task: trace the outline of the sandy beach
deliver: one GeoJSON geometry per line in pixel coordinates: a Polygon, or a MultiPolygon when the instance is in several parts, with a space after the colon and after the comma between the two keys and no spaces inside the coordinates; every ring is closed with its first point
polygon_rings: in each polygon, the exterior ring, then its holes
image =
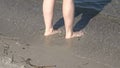
{"type": "Polygon", "coordinates": [[[86,33],[85,34],[84,36],[80,38],[76,38],[68,40],[65,40],[64,37],[65,34],[63,21],[62,16],[61,2],[60,4],[59,1],[58,1],[55,7],[54,23],[56,28],[60,28],[62,31],[62,33],[54,35],[55,36],[45,37],[43,36],[44,30],[44,26],[42,10],[42,0],[0,0],[0,68],[119,68],[120,66],[120,26],[119,13],[115,13],[111,14],[112,11],[107,9],[109,9],[113,3],[112,3],[106,6],[104,10],[100,12],[97,11],[93,9],[89,9],[79,8],[77,9],[80,10],[75,12],[79,14],[75,17],[75,24],[74,30],[82,30],[86,33]],[[88,12],[95,12],[95,14],[92,14],[88,12]],[[81,15],[78,11],[82,11],[81,15]],[[107,11],[111,11],[109,14],[107,11]],[[88,16],[84,16],[86,15],[86,12],[88,16]],[[79,27],[78,25],[80,25],[80,29],[79,27]]]}

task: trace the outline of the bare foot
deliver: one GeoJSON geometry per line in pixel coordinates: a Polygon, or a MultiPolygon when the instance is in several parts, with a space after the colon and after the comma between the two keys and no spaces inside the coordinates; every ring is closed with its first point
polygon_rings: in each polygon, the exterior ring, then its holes
{"type": "Polygon", "coordinates": [[[60,30],[51,30],[53,31],[46,32],[45,31],[44,36],[48,36],[53,35],[58,33],[62,33],[61,32],[60,30]]]}
{"type": "Polygon", "coordinates": [[[84,33],[83,31],[78,31],[80,32],[72,32],[74,33],[70,36],[67,36],[64,38],[69,39],[77,37],[81,37],[85,34],[84,33]]]}

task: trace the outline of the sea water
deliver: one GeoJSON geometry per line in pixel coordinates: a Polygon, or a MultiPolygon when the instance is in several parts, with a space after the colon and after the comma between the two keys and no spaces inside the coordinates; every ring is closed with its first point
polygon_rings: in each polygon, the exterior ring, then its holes
{"type": "Polygon", "coordinates": [[[77,7],[86,8],[90,8],[101,11],[104,7],[105,6],[112,1],[110,0],[75,0],[75,4],[77,7]]]}

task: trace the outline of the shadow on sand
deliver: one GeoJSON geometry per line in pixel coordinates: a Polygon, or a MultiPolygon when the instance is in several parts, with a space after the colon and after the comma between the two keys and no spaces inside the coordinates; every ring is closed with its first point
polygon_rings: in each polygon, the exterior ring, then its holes
{"type": "MultiPolygon", "coordinates": [[[[77,5],[75,8],[75,17],[79,16],[80,15],[81,15],[81,19],[76,23],[73,29],[73,31],[79,31],[86,27],[90,20],[94,17],[101,12],[106,5],[111,2],[111,0],[107,0],[107,1],[104,2],[104,1],[100,3],[97,3],[100,1],[96,2],[93,2],[93,5],[91,1],[90,4],[93,6],[91,7],[87,7],[85,6],[84,8],[84,4],[81,3],[80,4],[82,4],[82,8],[81,5],[80,7],[78,2],[77,5]],[[97,10],[100,9],[102,10],[97,10]],[[100,7],[97,7],[98,6],[100,7]],[[94,7],[96,8],[93,8],[94,7]]],[[[58,29],[63,26],[64,26],[64,21],[63,17],[57,21],[54,26],[54,29],[58,29]]],[[[88,2],[85,2],[86,5],[88,2]]],[[[88,6],[90,6],[89,4],[88,6]]]]}

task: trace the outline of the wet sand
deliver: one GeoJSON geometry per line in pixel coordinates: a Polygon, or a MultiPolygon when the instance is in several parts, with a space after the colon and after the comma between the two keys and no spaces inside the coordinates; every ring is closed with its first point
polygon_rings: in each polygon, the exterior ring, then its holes
{"type": "MultiPolygon", "coordinates": [[[[79,38],[75,38],[70,40],[66,40],[64,39],[64,35],[65,31],[64,30],[64,26],[59,28],[63,31],[62,32],[61,34],[53,35],[55,36],[45,37],[43,36],[44,30],[44,25],[42,12],[41,7],[42,9],[42,0],[41,1],[37,0],[8,0],[0,0],[0,11],[0,59],[2,58],[6,60],[4,57],[11,58],[6,61],[13,61],[8,64],[15,64],[16,68],[22,66],[26,66],[23,68],[33,68],[33,67],[26,63],[27,58],[32,60],[30,61],[33,65],[40,66],[53,66],[55,65],[57,67],[46,67],[49,68],[119,68],[120,66],[120,41],[119,43],[120,37],[120,20],[116,18],[110,17],[100,14],[99,14],[90,20],[86,27],[84,27],[83,32],[84,30],[86,34],[83,37],[79,38]]],[[[54,22],[57,22],[62,16],[61,8],[61,4],[56,4],[55,11],[55,15],[54,22]]],[[[75,22],[77,22],[81,19],[81,15],[75,18],[75,22]]],[[[0,62],[0,68],[2,67],[3,68],[3,65],[8,66],[4,64],[6,63],[4,62],[0,62]]]]}

